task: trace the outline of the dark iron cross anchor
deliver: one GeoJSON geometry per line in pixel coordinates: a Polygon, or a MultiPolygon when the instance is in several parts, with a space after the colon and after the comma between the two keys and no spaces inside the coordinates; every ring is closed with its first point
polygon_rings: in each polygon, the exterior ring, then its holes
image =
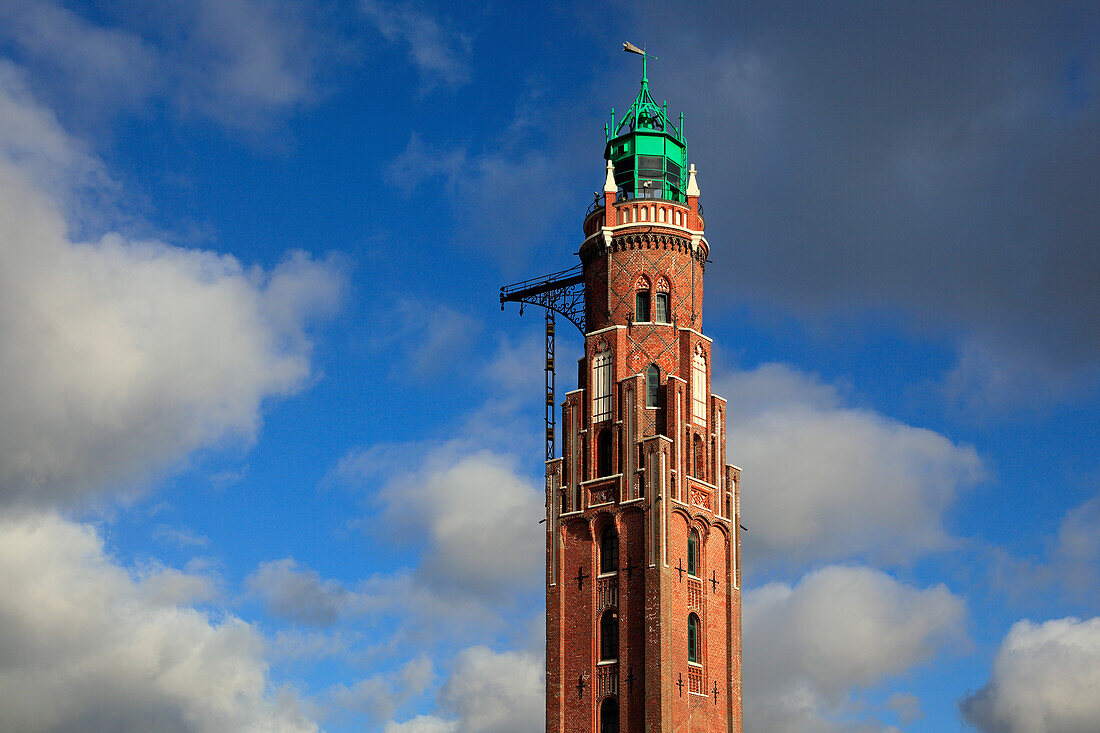
{"type": "Polygon", "coordinates": [[[679,579],[682,583],[682,577],[685,570],[682,566],[682,557],[678,562],[678,567],[674,569],[679,571],[679,579]]]}
{"type": "Polygon", "coordinates": [[[718,583],[715,573],[716,571],[712,570],[712,578],[710,581],[712,584],[712,593],[716,591],[716,587],[718,583]]]}
{"type": "Polygon", "coordinates": [[[677,685],[679,689],[679,696],[683,697],[682,696],[682,689],[684,684],[682,678],[682,673],[679,673],[678,678],[677,685]]]}
{"type": "Polygon", "coordinates": [[[574,578],[578,583],[578,589],[583,589],[583,580],[592,576],[583,574],[584,566],[580,566],[578,570],[578,575],[574,578]]]}
{"type": "Polygon", "coordinates": [[[632,665],[628,670],[628,675],[627,679],[628,685],[628,692],[632,694],[632,690],[634,679],[635,679],[632,670],[632,665]]]}
{"type": "Polygon", "coordinates": [[[717,701],[719,693],[717,682],[718,681],[714,681],[713,693],[716,706],[717,702],[717,701]]]}
{"type": "Polygon", "coordinates": [[[578,692],[579,697],[583,697],[584,690],[585,686],[585,675],[582,673],[578,678],[577,686],[578,692]]]}
{"type": "Polygon", "coordinates": [[[632,563],[632,557],[628,557],[628,563],[624,569],[628,575],[628,579],[632,578],[632,572],[635,567],[632,563]]]}

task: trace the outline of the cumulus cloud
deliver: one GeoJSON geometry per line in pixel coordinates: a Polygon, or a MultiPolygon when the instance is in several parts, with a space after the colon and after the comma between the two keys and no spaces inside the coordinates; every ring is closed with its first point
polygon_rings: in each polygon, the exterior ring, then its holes
{"type": "Polygon", "coordinates": [[[963,699],[961,709],[966,719],[981,730],[994,733],[1088,733],[1095,730],[1100,716],[1100,698],[1094,692],[1100,688],[1100,618],[1085,620],[1065,618],[1038,624],[1027,621],[1018,622],[1009,630],[994,660],[991,678],[983,688],[963,699]]]}
{"type": "Polygon", "coordinates": [[[271,613],[293,621],[326,627],[334,622],[346,601],[347,593],[340,584],[332,580],[323,580],[315,570],[300,567],[291,557],[280,560],[261,563],[257,570],[246,579],[246,586],[250,592],[262,598],[271,613]]]}
{"type": "Polygon", "coordinates": [[[246,267],[230,256],[108,234],[92,241],[74,241],[49,171],[99,170],[95,160],[62,132],[51,115],[10,85],[0,89],[0,98],[17,108],[0,114],[0,319],[5,325],[0,354],[0,490],[0,501],[39,504],[76,501],[98,492],[131,490],[156,472],[168,469],[195,451],[234,438],[245,445],[254,438],[265,398],[298,391],[311,374],[308,322],[335,307],[342,280],[337,266],[295,252],[270,271],[246,267]],[[37,119],[47,123],[43,131],[30,124],[37,119]]]}
{"type": "Polygon", "coordinates": [[[297,699],[289,692],[273,690],[267,678],[262,639],[249,625],[232,616],[214,616],[164,595],[163,572],[137,580],[105,553],[101,540],[92,528],[46,514],[0,519],[0,649],[0,706],[5,712],[5,729],[22,733],[84,729],[190,731],[316,731],[316,726],[299,712],[297,699]]]}
{"type": "MultiPolygon", "coordinates": [[[[850,692],[898,675],[934,657],[948,643],[964,639],[965,607],[963,601],[941,584],[924,590],[900,583],[883,572],[865,567],[828,566],[803,577],[795,586],[776,582],[744,593],[744,673],[747,728],[778,733],[866,729],[884,730],[886,726],[852,718],[844,720],[850,692]]],[[[917,701],[905,698],[903,715],[910,715],[917,701]]]]}
{"type": "Polygon", "coordinates": [[[338,685],[329,688],[321,697],[333,718],[342,718],[352,713],[364,716],[372,728],[389,719],[398,708],[408,699],[423,692],[431,682],[434,676],[433,664],[428,657],[421,655],[411,660],[395,675],[370,677],[358,681],[350,686],[338,685]]]}
{"type": "Polygon", "coordinates": [[[1100,596],[1100,494],[1068,510],[1063,517],[1056,534],[1047,540],[1039,558],[1018,557],[999,547],[989,548],[992,559],[993,574],[991,580],[998,589],[1018,601],[1040,599],[1045,600],[1073,598],[1091,600],[1100,596]]]}
{"type": "Polygon", "coordinates": [[[517,474],[510,458],[483,450],[470,456],[444,448],[426,457],[420,471],[398,479],[385,487],[379,495],[385,504],[381,523],[407,537],[415,537],[424,542],[417,571],[430,584],[465,592],[496,595],[514,589],[517,582],[540,577],[542,535],[536,524],[543,514],[543,493],[517,474]]]}
{"type": "Polygon", "coordinates": [[[981,480],[985,474],[981,460],[972,448],[958,445],[932,430],[912,427],[869,410],[845,406],[838,389],[782,364],[767,364],[752,370],[714,376],[714,390],[728,399],[727,457],[744,468],[743,513],[750,532],[745,535],[746,550],[761,560],[797,563],[861,556],[887,562],[902,562],[924,553],[950,547],[951,541],[943,526],[942,516],[959,492],[981,480]]]}
{"type": "Polygon", "coordinates": [[[478,646],[463,650],[456,658],[450,677],[439,693],[438,704],[441,714],[419,716],[403,723],[390,722],[385,728],[386,733],[536,733],[545,728],[544,668],[542,659],[526,653],[511,651],[495,652],[486,647],[478,646]]]}

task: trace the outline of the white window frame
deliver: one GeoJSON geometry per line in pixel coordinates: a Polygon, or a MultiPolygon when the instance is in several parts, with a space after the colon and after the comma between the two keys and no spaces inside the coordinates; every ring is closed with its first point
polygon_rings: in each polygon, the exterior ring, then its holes
{"type": "Polygon", "coordinates": [[[701,347],[697,346],[692,359],[692,410],[694,422],[705,427],[707,423],[706,357],[701,347]]]}
{"type": "Polygon", "coordinates": [[[593,395],[592,402],[593,422],[598,422],[610,419],[612,410],[611,399],[611,376],[612,356],[609,348],[603,347],[593,358],[592,367],[593,395]]]}

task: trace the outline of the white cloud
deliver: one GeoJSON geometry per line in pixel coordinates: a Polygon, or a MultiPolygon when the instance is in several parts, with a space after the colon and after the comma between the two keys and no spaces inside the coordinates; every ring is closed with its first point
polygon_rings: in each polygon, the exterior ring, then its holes
{"type": "Polygon", "coordinates": [[[992,564],[991,583],[1004,593],[1017,600],[1058,597],[1090,600],[1100,596],[1100,494],[1068,510],[1063,517],[1056,535],[1045,542],[1040,558],[1014,556],[1000,546],[989,547],[992,564]]]}
{"type": "Polygon", "coordinates": [[[363,14],[389,42],[407,45],[410,59],[422,75],[429,86],[437,82],[455,86],[468,82],[470,78],[469,59],[472,39],[467,35],[455,31],[452,25],[445,26],[433,17],[405,2],[388,3],[377,0],[362,0],[361,7],[363,14]]]}
{"type": "Polygon", "coordinates": [[[0,37],[6,36],[20,61],[34,69],[42,87],[49,88],[59,105],[80,116],[110,114],[115,107],[136,106],[154,98],[169,99],[178,110],[212,118],[232,127],[264,126],[274,114],[317,98],[318,58],[326,45],[319,40],[328,32],[306,6],[293,0],[210,0],[141,4],[140,13],[127,2],[106,10],[98,23],[52,2],[21,2],[17,0],[0,6],[0,37]]]}
{"type": "Polygon", "coordinates": [[[262,638],[247,624],[231,616],[217,618],[164,596],[159,573],[137,581],[107,555],[94,529],[49,515],[0,519],[0,648],[6,650],[0,662],[0,709],[4,710],[4,729],[19,733],[84,729],[183,731],[316,731],[316,726],[301,715],[294,695],[273,691],[266,677],[262,638]]]}
{"type": "Polygon", "coordinates": [[[389,722],[384,729],[384,733],[455,733],[458,725],[456,721],[445,720],[433,715],[421,715],[401,723],[389,722]]]}
{"type": "Polygon", "coordinates": [[[246,586],[250,592],[261,597],[271,613],[289,620],[326,627],[335,622],[347,599],[347,593],[340,584],[332,580],[323,580],[317,572],[308,568],[301,568],[291,557],[280,560],[261,563],[257,570],[246,579],[246,586]]]}
{"type": "Polygon", "coordinates": [[[0,119],[0,322],[5,323],[0,355],[0,501],[40,504],[78,500],[98,492],[131,490],[154,473],[169,469],[195,451],[234,438],[246,444],[254,438],[265,398],[293,393],[309,378],[311,342],[305,331],[308,320],[335,307],[342,279],[336,267],[296,252],[271,271],[245,267],[233,257],[108,234],[92,242],[72,241],[63,211],[50,195],[64,197],[59,176],[71,168],[94,172],[102,167],[61,131],[53,117],[9,83],[1,88],[0,119]]]}
{"type": "Polygon", "coordinates": [[[359,680],[350,686],[337,685],[330,688],[321,696],[324,707],[333,718],[344,718],[350,713],[364,716],[372,727],[388,719],[408,699],[423,692],[432,681],[434,674],[432,662],[427,656],[421,655],[409,661],[396,675],[371,677],[359,680]]]}
{"type": "Polygon", "coordinates": [[[510,459],[488,451],[467,454],[461,447],[447,444],[423,456],[417,470],[391,482],[379,494],[385,505],[381,521],[388,529],[424,545],[417,571],[431,585],[469,593],[494,595],[515,590],[517,582],[539,577],[542,560],[542,534],[537,524],[543,513],[543,493],[517,474],[510,459]]]}
{"type": "Polygon", "coordinates": [[[482,646],[464,649],[457,657],[449,679],[440,692],[438,702],[442,715],[426,715],[401,723],[390,722],[385,729],[385,733],[537,733],[545,728],[544,666],[542,659],[526,653],[512,651],[496,652],[482,646]]]}
{"type": "Polygon", "coordinates": [[[857,729],[875,725],[865,720],[843,720],[851,691],[898,675],[932,658],[949,642],[964,639],[965,608],[962,600],[941,585],[922,590],[896,581],[885,573],[866,567],[829,566],[806,575],[794,586],[778,583],[747,591],[744,596],[744,667],[746,728],[776,733],[857,729]]]}
{"type": "Polygon", "coordinates": [[[866,409],[845,407],[836,388],[781,364],[766,364],[754,370],[714,376],[714,391],[728,398],[727,458],[744,469],[743,517],[750,531],[745,538],[747,548],[756,558],[797,563],[866,555],[883,562],[901,562],[923,553],[947,548],[951,542],[942,524],[942,515],[961,491],[981,480],[986,473],[976,452],[930,430],[913,427],[866,409]]]}
{"type": "Polygon", "coordinates": [[[965,698],[961,704],[962,713],[970,723],[989,733],[1090,733],[1095,731],[1100,717],[1100,697],[1095,693],[1100,687],[1100,618],[1085,620],[1065,618],[1038,624],[1023,620],[1014,625],[1006,636],[994,661],[991,679],[981,690],[965,698]]]}

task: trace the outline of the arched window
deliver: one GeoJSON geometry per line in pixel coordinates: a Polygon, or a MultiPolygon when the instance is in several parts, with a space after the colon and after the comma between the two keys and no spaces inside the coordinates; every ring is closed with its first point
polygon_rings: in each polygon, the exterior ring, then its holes
{"type": "Polygon", "coordinates": [[[618,658],[618,641],[619,623],[616,609],[609,609],[602,615],[600,623],[600,661],[614,660],[618,658]]]}
{"type": "Polygon", "coordinates": [[[597,476],[608,476],[612,474],[612,437],[610,428],[605,427],[600,430],[597,435],[596,447],[597,453],[597,476]]]}
{"type": "Polygon", "coordinates": [[[592,384],[593,406],[593,420],[597,422],[611,418],[611,373],[612,359],[611,352],[607,344],[601,341],[597,348],[597,352],[592,360],[592,384]]]}
{"type": "Polygon", "coordinates": [[[647,369],[646,374],[646,407],[658,407],[658,390],[660,377],[658,368],[655,364],[651,364],[647,369]]]}
{"type": "Polygon", "coordinates": [[[651,284],[646,275],[641,274],[635,282],[636,297],[635,295],[635,310],[633,320],[636,322],[648,322],[651,320],[650,315],[650,292],[651,284]]]}
{"type": "Polygon", "coordinates": [[[670,288],[668,280],[662,275],[657,281],[655,287],[656,291],[654,304],[655,314],[654,321],[661,323],[670,323],[670,288]]]}
{"type": "Polygon", "coordinates": [[[619,715],[618,702],[616,698],[610,696],[605,698],[601,705],[600,716],[600,733],[619,733],[619,726],[618,721],[619,715]]]}
{"type": "Polygon", "coordinates": [[[655,298],[655,321],[661,323],[670,323],[669,308],[669,294],[666,292],[657,292],[655,298]]]}
{"type": "Polygon", "coordinates": [[[601,532],[600,543],[600,573],[610,573],[617,572],[618,566],[618,541],[617,532],[613,524],[607,524],[601,532]]]}
{"type": "Polygon", "coordinates": [[[700,663],[700,624],[698,616],[692,612],[688,619],[688,661],[696,664],[700,663]]]}
{"type": "Polygon", "coordinates": [[[648,291],[640,290],[636,292],[635,313],[634,320],[637,322],[650,322],[650,295],[648,291]]]}
{"type": "Polygon", "coordinates": [[[698,551],[699,547],[699,537],[697,531],[693,529],[689,534],[687,545],[687,571],[690,576],[698,577],[699,563],[698,551]]]}
{"type": "Polygon", "coordinates": [[[702,345],[697,343],[692,359],[692,416],[695,423],[706,426],[707,409],[706,357],[702,345]]]}

